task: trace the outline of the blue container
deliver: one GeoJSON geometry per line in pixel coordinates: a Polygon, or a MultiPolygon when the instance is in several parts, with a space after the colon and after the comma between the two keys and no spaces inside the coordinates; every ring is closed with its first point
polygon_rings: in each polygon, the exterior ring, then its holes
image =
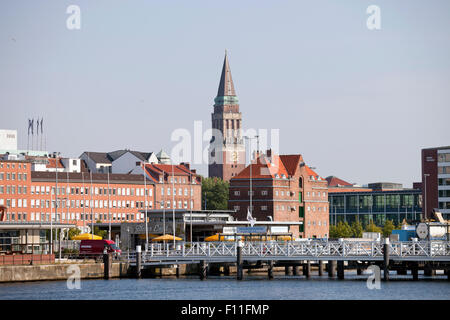
{"type": "Polygon", "coordinates": [[[392,234],[398,234],[399,236],[399,241],[411,241],[412,238],[416,237],[416,232],[413,230],[394,230],[393,229],[392,234]]]}

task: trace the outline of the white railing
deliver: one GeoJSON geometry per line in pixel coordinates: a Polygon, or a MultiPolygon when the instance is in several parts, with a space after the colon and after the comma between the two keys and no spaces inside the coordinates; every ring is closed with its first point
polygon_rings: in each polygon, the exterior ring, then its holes
{"type": "MultiPolygon", "coordinates": [[[[359,259],[358,258],[383,259],[383,243],[375,241],[343,241],[277,242],[268,242],[245,242],[241,252],[243,259],[273,258],[280,260],[284,258],[294,258],[314,260],[316,258],[339,258],[359,259]]],[[[154,260],[167,260],[210,259],[231,258],[237,256],[237,242],[196,242],[191,244],[187,243],[173,245],[173,243],[161,244],[150,244],[147,251],[143,253],[143,262],[154,260]]],[[[389,253],[390,259],[419,258],[429,259],[438,258],[443,258],[450,260],[450,242],[442,241],[435,241],[431,242],[393,242],[389,244],[389,253]]],[[[136,257],[135,252],[129,252],[129,260],[135,263],[136,257]]]]}

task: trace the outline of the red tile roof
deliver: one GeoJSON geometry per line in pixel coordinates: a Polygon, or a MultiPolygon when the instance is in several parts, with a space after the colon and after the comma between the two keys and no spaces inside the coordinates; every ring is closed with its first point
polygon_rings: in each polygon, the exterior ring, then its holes
{"type": "Polygon", "coordinates": [[[351,187],[353,184],[347,182],[334,176],[330,176],[325,179],[328,181],[329,188],[330,187],[347,186],[351,187]]]}
{"type": "Polygon", "coordinates": [[[60,158],[56,159],[57,158],[49,158],[47,159],[48,163],[46,166],[46,168],[64,168],[63,164],[62,163],[60,158]]]}
{"type": "Polygon", "coordinates": [[[187,176],[192,175],[193,177],[197,177],[198,175],[188,169],[183,165],[178,165],[158,164],[146,164],[146,168],[147,172],[149,175],[154,181],[155,182],[159,182],[159,176],[164,173],[170,175],[168,176],[172,175],[172,169],[173,171],[173,175],[176,176],[187,176]]]}

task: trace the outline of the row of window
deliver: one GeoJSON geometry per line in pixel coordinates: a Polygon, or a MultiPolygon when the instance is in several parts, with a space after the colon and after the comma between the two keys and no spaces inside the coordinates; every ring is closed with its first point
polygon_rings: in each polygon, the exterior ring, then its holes
{"type": "MultiPolygon", "coordinates": [[[[145,214],[143,213],[134,214],[120,213],[111,213],[110,215],[107,213],[83,214],[77,213],[61,213],[56,216],[53,212],[51,215],[54,222],[75,220],[84,221],[117,221],[124,221],[145,220],[145,214]]],[[[26,222],[28,217],[26,212],[18,212],[16,213],[7,213],[6,220],[9,221],[17,221],[26,222]]],[[[50,213],[31,212],[29,217],[30,221],[44,221],[42,222],[50,221],[50,213]]]]}
{"type": "MultiPolygon", "coordinates": [[[[13,168],[11,169],[15,169],[16,168],[15,163],[6,163],[6,164],[2,162],[0,162],[0,168],[2,168],[6,167],[8,169],[13,168]]],[[[25,169],[27,168],[27,164],[23,163],[22,165],[22,163],[18,163],[18,169],[25,169]]]]}
{"type": "Polygon", "coordinates": [[[27,173],[8,173],[1,172],[0,175],[0,181],[6,180],[7,181],[27,181],[27,177],[28,177],[27,173]]]}
{"type": "MultiPolygon", "coordinates": [[[[109,195],[130,196],[144,196],[145,188],[109,188],[109,195]]],[[[58,187],[57,189],[58,195],[62,195],[66,194],[71,195],[81,195],[85,194],[88,195],[91,189],[88,187],[58,187]]],[[[55,194],[55,187],[45,186],[31,186],[30,194],[49,194],[55,194]]],[[[92,187],[92,195],[108,195],[108,188],[104,187],[92,187]]],[[[151,189],[147,189],[147,195],[152,197],[153,190],[151,189]]]]}
{"type": "MultiPolygon", "coordinates": [[[[309,212],[311,211],[316,212],[316,209],[317,209],[318,212],[327,212],[327,206],[322,206],[324,207],[319,206],[316,208],[316,206],[309,206],[308,205],[307,210],[309,212]]],[[[277,211],[292,211],[292,208],[296,209],[294,207],[282,205],[277,205],[276,208],[277,211]]],[[[261,211],[267,211],[268,207],[265,205],[261,205],[263,206],[260,206],[261,211]]],[[[234,210],[237,211],[241,210],[240,209],[240,206],[234,206],[234,210]]],[[[252,210],[253,210],[254,206],[247,206],[247,209],[252,210]]]]}
{"type": "Polygon", "coordinates": [[[441,153],[443,154],[438,154],[438,162],[450,162],[450,153],[441,153]]]}
{"type": "MultiPolygon", "coordinates": [[[[327,193],[318,191],[316,192],[312,191],[314,192],[307,192],[307,197],[320,197],[325,198],[327,197],[327,193]]],[[[295,196],[295,192],[282,190],[282,191],[275,190],[275,196],[295,196]]],[[[260,193],[263,197],[268,195],[268,190],[261,190],[260,193]]],[[[240,196],[241,192],[239,190],[235,190],[234,193],[235,196],[240,196]]],[[[255,195],[255,191],[247,191],[247,194],[250,195],[250,193],[253,197],[255,195]]]]}
{"type": "Polygon", "coordinates": [[[438,167],[438,174],[450,174],[450,166],[441,166],[443,167],[438,167]]]}
{"type": "MultiPolygon", "coordinates": [[[[318,221],[317,224],[317,226],[327,226],[327,221],[318,221]]],[[[316,221],[312,220],[314,221],[308,221],[308,226],[316,226],[316,221]]]]}
{"type": "MultiPolygon", "coordinates": [[[[183,195],[183,188],[179,188],[178,191],[178,195],[181,196],[183,195]]],[[[166,195],[170,196],[171,194],[171,188],[167,188],[166,193],[166,195]]],[[[188,196],[188,188],[184,188],[184,195],[187,196],[188,196]]],[[[164,188],[161,188],[161,194],[163,197],[164,193],[164,188]]],[[[192,197],[194,194],[194,190],[192,189],[190,191],[192,197]]],[[[178,188],[174,188],[175,196],[178,188]]]]}
{"type": "MultiPolygon", "coordinates": [[[[184,200],[186,201],[178,201],[178,208],[177,205],[177,201],[173,201],[173,208],[176,209],[188,209],[188,201],[184,200]]],[[[160,209],[164,209],[165,208],[170,209],[171,207],[171,201],[166,201],[164,207],[164,201],[161,201],[160,204],[160,209]]],[[[193,208],[193,201],[191,201],[191,208],[193,208]]]]}
{"type": "MultiPolygon", "coordinates": [[[[170,183],[175,183],[175,184],[179,183],[180,184],[184,184],[189,183],[189,181],[186,177],[182,177],[176,178],[170,177],[170,179],[168,179],[170,183]]],[[[164,183],[164,179],[163,176],[161,176],[159,181],[160,183],[164,183]]],[[[196,179],[192,179],[192,184],[196,184],[196,179]]],[[[166,172],[169,173],[171,172],[166,172]]]]}
{"type": "Polygon", "coordinates": [[[9,185],[3,186],[5,185],[0,185],[0,194],[16,194],[16,190],[17,192],[17,194],[27,194],[27,186],[21,186],[9,185]]]}

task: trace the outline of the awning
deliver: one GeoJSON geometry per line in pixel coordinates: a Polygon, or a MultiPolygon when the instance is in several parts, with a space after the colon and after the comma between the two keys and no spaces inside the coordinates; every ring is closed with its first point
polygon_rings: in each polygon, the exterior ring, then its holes
{"type": "MultiPolygon", "coordinates": [[[[155,241],[153,242],[160,241],[172,241],[174,240],[174,236],[169,234],[165,234],[165,235],[160,236],[152,239],[151,241],[155,241]]],[[[175,237],[176,242],[177,241],[180,241],[184,239],[177,237],[175,237]]]]}
{"type": "Polygon", "coordinates": [[[81,234],[71,238],[73,239],[71,240],[102,240],[102,237],[95,235],[94,235],[87,233],[83,233],[85,234],[81,234]]]}

